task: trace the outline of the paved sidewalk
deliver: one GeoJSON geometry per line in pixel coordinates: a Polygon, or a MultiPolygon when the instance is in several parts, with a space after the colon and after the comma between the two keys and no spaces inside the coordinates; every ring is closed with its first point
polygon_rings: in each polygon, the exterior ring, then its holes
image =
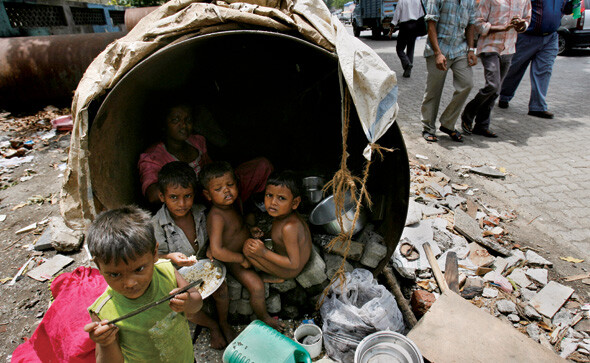
{"type": "MultiPolygon", "coordinates": [[[[441,159],[429,161],[445,166],[451,162],[455,169],[463,165],[487,165],[505,168],[508,175],[505,180],[492,181],[477,177],[485,185],[484,192],[502,200],[517,211],[521,219],[550,236],[560,245],[560,252],[590,260],[590,130],[590,50],[578,50],[574,56],[558,57],[554,66],[548,97],[549,110],[557,116],[551,121],[527,115],[530,86],[528,70],[508,109],[493,108],[491,128],[500,136],[496,139],[488,139],[477,135],[465,136],[465,143],[456,143],[443,133],[438,132],[439,142],[429,144],[421,138],[420,108],[426,79],[426,65],[422,54],[426,40],[422,39],[417,42],[412,78],[401,78],[403,70],[395,52],[395,41],[369,39],[369,32],[362,32],[361,39],[376,51],[398,75],[400,113],[398,119],[410,156],[422,151],[441,159]]],[[[474,69],[474,86],[469,101],[484,84],[482,67],[479,63],[474,69]]],[[[452,93],[452,73],[449,72],[439,114],[443,111],[452,93]]]]}

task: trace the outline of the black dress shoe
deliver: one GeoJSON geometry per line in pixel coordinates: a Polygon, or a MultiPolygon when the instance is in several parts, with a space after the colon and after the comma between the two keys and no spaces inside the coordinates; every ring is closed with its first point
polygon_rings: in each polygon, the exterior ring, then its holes
{"type": "Polygon", "coordinates": [[[411,71],[413,67],[413,65],[408,65],[405,69],[403,75],[403,77],[408,78],[410,78],[411,75],[411,71]]]}
{"type": "Polygon", "coordinates": [[[548,119],[552,119],[554,118],[554,114],[548,111],[530,111],[529,110],[528,115],[536,117],[548,119]]]}
{"type": "Polygon", "coordinates": [[[508,108],[509,106],[509,102],[507,101],[501,101],[501,99],[498,103],[498,107],[504,109],[508,108]]]}

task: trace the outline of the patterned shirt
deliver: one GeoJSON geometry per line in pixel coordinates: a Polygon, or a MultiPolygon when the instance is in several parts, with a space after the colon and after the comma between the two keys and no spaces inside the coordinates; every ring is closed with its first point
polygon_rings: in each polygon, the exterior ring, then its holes
{"type": "Polygon", "coordinates": [[[196,231],[196,236],[195,245],[198,246],[198,250],[195,250],[183,231],[174,221],[165,203],[156,214],[152,217],[151,222],[153,226],[156,240],[159,244],[158,253],[162,255],[168,254],[174,252],[179,252],[188,256],[195,255],[199,258],[206,256],[206,242],[208,238],[207,234],[206,225],[205,207],[198,204],[193,205],[191,211],[194,220],[196,231]]]}
{"type": "MultiPolygon", "coordinates": [[[[436,22],[437,37],[440,49],[443,55],[448,59],[453,59],[462,56],[466,56],[468,51],[468,46],[465,34],[465,30],[468,25],[475,23],[475,16],[476,9],[475,0],[428,0],[426,8],[427,14],[424,19],[427,21],[431,20],[436,22]]],[[[434,55],[429,39],[425,47],[424,56],[427,57],[434,55]]]]}
{"type": "Polygon", "coordinates": [[[478,41],[477,54],[484,52],[493,52],[503,55],[515,53],[515,45],[517,37],[517,32],[513,27],[506,31],[489,33],[491,25],[504,25],[509,23],[513,17],[517,16],[526,21],[527,28],[531,17],[531,5],[530,0],[480,0],[475,23],[477,31],[482,35],[478,41]]]}

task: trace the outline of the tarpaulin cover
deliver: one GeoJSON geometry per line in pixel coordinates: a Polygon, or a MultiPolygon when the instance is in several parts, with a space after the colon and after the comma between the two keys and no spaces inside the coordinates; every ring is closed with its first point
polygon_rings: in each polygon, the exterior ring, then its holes
{"type": "Polygon", "coordinates": [[[92,304],[105,290],[107,286],[106,282],[98,270],[80,266],[72,272],[59,275],[51,284],[51,289],[54,300],[44,317],[30,339],[17,347],[12,356],[12,362],[70,362],[74,363],[95,362],[95,344],[83,329],[85,325],[92,321],[86,308],[92,304]]]}
{"type": "MultiPolygon", "coordinates": [[[[304,39],[329,51],[336,53],[345,83],[349,90],[368,142],[375,143],[385,133],[395,120],[398,111],[397,100],[397,82],[395,74],[375,52],[359,40],[350,35],[342,24],[332,16],[322,0],[251,0],[244,2],[231,2],[203,3],[190,0],[172,0],[143,18],[129,34],[109,45],[89,66],[76,91],[73,102],[74,128],[71,141],[68,166],[65,175],[61,201],[61,213],[72,228],[85,228],[96,215],[88,159],[88,132],[89,120],[88,107],[92,101],[114,87],[121,78],[138,63],[158,50],[174,42],[214,32],[241,29],[264,29],[281,32],[298,33],[304,39]]],[[[364,152],[365,158],[371,159],[371,149],[368,145],[364,152]]]]}

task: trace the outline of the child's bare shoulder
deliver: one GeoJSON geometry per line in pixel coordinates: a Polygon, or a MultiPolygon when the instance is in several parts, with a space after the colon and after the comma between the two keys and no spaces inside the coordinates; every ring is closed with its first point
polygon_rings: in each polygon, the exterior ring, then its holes
{"type": "Polygon", "coordinates": [[[288,233],[297,233],[305,228],[305,221],[302,220],[299,216],[294,213],[292,214],[286,218],[280,227],[281,231],[283,234],[288,233]]]}

